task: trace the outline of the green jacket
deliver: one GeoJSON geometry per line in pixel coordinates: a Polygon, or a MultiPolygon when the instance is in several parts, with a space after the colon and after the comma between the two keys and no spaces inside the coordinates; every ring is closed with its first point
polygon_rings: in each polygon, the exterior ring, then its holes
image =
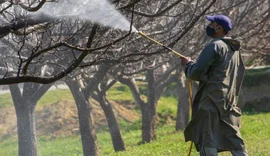
{"type": "Polygon", "coordinates": [[[185,73],[188,78],[199,82],[199,86],[196,94],[194,98],[192,113],[192,119],[189,123],[184,132],[186,141],[190,141],[194,142],[198,151],[201,146],[216,148],[220,151],[237,150],[244,150],[244,143],[239,132],[240,124],[241,111],[237,106],[238,97],[244,74],[245,68],[239,51],[240,45],[239,41],[227,38],[216,38],[211,41],[203,50],[195,63],[193,62],[188,62],[185,68],[185,73]]]}

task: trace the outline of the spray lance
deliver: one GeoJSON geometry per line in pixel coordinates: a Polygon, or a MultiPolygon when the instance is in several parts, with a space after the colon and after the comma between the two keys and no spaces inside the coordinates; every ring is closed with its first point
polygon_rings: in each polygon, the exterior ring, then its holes
{"type": "MultiPolygon", "coordinates": [[[[185,56],[174,50],[169,47],[168,47],[161,43],[148,36],[142,32],[140,31],[136,31],[139,35],[159,45],[163,47],[176,55],[180,58],[184,58],[185,56]]],[[[188,88],[189,98],[190,107],[192,110],[192,89],[191,80],[189,79],[187,79],[188,88]]],[[[188,156],[192,155],[191,154],[193,144],[192,141],[189,149],[189,151],[188,156]]],[[[190,112],[192,112],[191,110],[190,112]]]]}
{"type": "MultiPolygon", "coordinates": [[[[180,58],[184,58],[185,56],[174,50],[170,48],[159,42],[148,36],[142,32],[140,31],[136,31],[138,34],[147,39],[163,47],[171,52],[172,52],[178,56],[180,58]]],[[[188,84],[189,100],[191,106],[192,104],[192,88],[190,79],[186,79],[188,80],[188,84]]]]}
{"type": "Polygon", "coordinates": [[[172,49],[169,47],[168,47],[161,43],[148,36],[142,32],[141,31],[137,31],[138,34],[143,37],[159,45],[172,52],[181,58],[184,58],[185,56],[172,49]]]}

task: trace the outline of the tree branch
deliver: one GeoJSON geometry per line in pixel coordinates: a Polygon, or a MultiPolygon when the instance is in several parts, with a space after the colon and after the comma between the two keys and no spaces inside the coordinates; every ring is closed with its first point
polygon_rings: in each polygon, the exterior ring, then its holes
{"type": "Polygon", "coordinates": [[[46,15],[42,13],[40,13],[36,15],[31,15],[21,19],[17,21],[13,21],[13,22],[7,25],[1,26],[0,29],[0,38],[2,38],[12,32],[15,31],[19,30],[19,29],[35,25],[47,22],[51,22],[56,20],[56,19],[50,16],[46,15]]]}
{"type": "Polygon", "coordinates": [[[23,3],[19,3],[18,5],[25,10],[30,11],[28,12],[33,12],[37,11],[44,5],[47,0],[41,0],[41,1],[36,7],[32,7],[24,5],[23,3]]]}
{"type": "Polygon", "coordinates": [[[154,14],[149,14],[136,11],[134,11],[134,15],[135,14],[146,17],[157,17],[162,15],[170,10],[174,7],[176,7],[174,6],[178,4],[183,0],[179,0],[175,2],[170,5],[161,11],[154,14]]]}

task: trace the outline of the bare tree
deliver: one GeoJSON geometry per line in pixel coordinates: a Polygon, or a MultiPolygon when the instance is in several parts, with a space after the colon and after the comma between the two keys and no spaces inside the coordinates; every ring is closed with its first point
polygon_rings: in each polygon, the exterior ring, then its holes
{"type": "MultiPolygon", "coordinates": [[[[104,52],[100,51],[123,39],[127,34],[123,35],[118,33],[113,36],[105,29],[99,29],[97,25],[68,19],[60,21],[44,14],[32,14],[19,17],[11,10],[19,5],[25,11],[36,11],[47,1],[43,1],[34,8],[29,6],[33,6],[31,2],[25,4],[23,3],[13,4],[13,2],[4,1],[11,4],[3,9],[1,15],[5,16],[6,10],[16,18],[12,17],[5,19],[7,23],[3,25],[0,29],[2,44],[6,53],[1,53],[1,59],[5,59],[8,61],[2,63],[0,84],[10,84],[24,82],[34,82],[46,84],[51,83],[62,78],[73,71],[77,67],[87,58],[88,62],[87,66],[104,59],[104,52]],[[103,36],[110,36],[109,40],[100,42],[103,36]]],[[[17,85],[11,85],[11,88],[18,119],[19,153],[19,155],[37,155],[36,141],[34,121],[34,109],[38,98],[18,104],[24,97],[19,96],[19,91],[17,85]],[[30,130],[25,131],[26,127],[30,130]]],[[[95,133],[92,122],[91,114],[88,101],[88,97],[90,93],[82,94],[75,82],[71,81],[69,84],[76,101],[79,117],[81,135],[82,135],[83,150],[85,155],[99,155],[95,133]]]]}
{"type": "MultiPolygon", "coordinates": [[[[105,49],[125,38],[130,33],[117,33],[115,30],[113,35],[109,32],[99,29],[99,34],[94,38],[96,31],[98,28],[91,23],[72,19],[56,19],[43,13],[28,14],[28,12],[37,11],[47,1],[19,2],[15,3],[7,1],[3,4],[9,3],[11,4],[2,9],[2,17],[6,24],[3,24],[0,28],[0,32],[3,42],[6,42],[1,44],[15,44],[13,52],[9,52],[9,55],[13,56],[13,68],[9,69],[10,63],[3,63],[0,80],[0,84],[11,84],[23,82],[33,82],[46,84],[51,83],[62,78],[70,73],[82,63],[84,59],[88,59],[90,63],[96,62],[98,58],[105,54],[101,53],[98,53],[98,50],[105,49]],[[57,72],[52,75],[41,76],[35,71],[41,71],[40,68],[47,65],[49,69],[57,69],[57,72]],[[58,66],[59,61],[63,63],[63,59],[67,63],[63,66],[58,66]],[[66,58],[65,54],[69,55],[69,59],[67,60],[62,58],[66,58]],[[100,40],[101,37],[108,38],[107,40],[100,40]],[[17,10],[24,12],[18,15],[17,10]],[[88,31],[93,29],[93,31],[88,31]]],[[[2,54],[1,58],[7,58],[8,54],[2,54]]]]}
{"type": "MultiPolygon", "coordinates": [[[[35,0],[29,1],[13,1],[1,0],[0,16],[1,23],[0,30],[0,36],[1,60],[6,60],[1,62],[0,75],[0,84],[11,84],[25,82],[33,82],[47,84],[51,83],[64,77],[79,67],[83,68],[104,62],[119,64],[122,68],[117,76],[125,84],[129,85],[135,100],[140,106],[143,116],[143,141],[149,142],[156,137],[155,132],[156,103],[166,85],[167,80],[177,76],[169,72],[161,73],[165,76],[155,77],[156,70],[162,64],[169,63],[169,69],[176,69],[174,61],[175,55],[170,54],[162,48],[140,37],[135,33],[125,32],[97,26],[92,23],[76,20],[66,19],[60,20],[45,14],[30,14],[39,10],[47,1],[43,0],[39,1],[35,0]],[[147,78],[148,92],[148,99],[145,103],[140,97],[141,94],[136,83],[131,77],[136,73],[143,71],[147,78]]],[[[134,24],[139,30],[186,55],[196,58],[208,40],[203,30],[207,23],[202,17],[206,14],[217,14],[222,13],[228,15],[232,20],[234,27],[230,35],[231,37],[242,37],[242,53],[251,54],[251,60],[257,60],[256,64],[269,61],[269,19],[270,13],[269,0],[256,1],[256,0],[227,1],[205,0],[175,0],[171,1],[157,0],[155,2],[147,0],[136,0],[132,1],[120,0],[113,1],[119,10],[127,16],[134,15],[134,24]]],[[[78,89],[77,82],[73,84],[74,97],[81,97],[76,102],[79,114],[81,104],[86,110],[80,114],[86,114],[91,110],[87,105],[87,101],[95,81],[91,81],[86,88],[87,92],[81,93],[78,89]]],[[[84,153],[92,152],[87,149],[92,136],[92,143],[95,145],[95,134],[92,133],[92,126],[85,123],[92,120],[88,115],[86,120],[82,121],[81,132],[84,132],[83,126],[87,125],[88,139],[89,142],[84,144],[84,153]]],[[[105,95],[106,90],[99,90],[100,100],[106,100],[105,95]]],[[[31,109],[36,101],[24,104],[24,107],[31,109]]],[[[185,125],[187,114],[183,114],[183,120],[185,125]]],[[[27,120],[34,121],[30,113],[27,120]]],[[[15,101],[16,84],[13,87],[15,101]]],[[[31,145],[33,149],[31,153],[35,154],[36,149],[31,145]]],[[[33,129],[33,123],[29,123],[30,129],[33,129]]],[[[92,148],[97,150],[97,145],[92,148]]],[[[94,155],[99,153],[94,150],[94,155]]],[[[34,132],[28,135],[34,136],[34,132]]],[[[177,79],[179,86],[181,82],[177,79]]],[[[185,107],[182,112],[186,112],[185,107]]],[[[185,103],[184,99],[181,102],[185,103]]]]}
{"type": "Polygon", "coordinates": [[[190,110],[191,108],[187,97],[189,97],[188,93],[187,92],[187,87],[186,80],[182,71],[179,71],[182,69],[176,71],[178,72],[176,79],[177,90],[178,98],[177,110],[176,123],[175,129],[178,130],[183,130],[187,125],[189,120],[190,114],[190,110]]]}
{"type": "Polygon", "coordinates": [[[37,154],[37,142],[36,138],[35,119],[34,112],[37,102],[46,92],[51,86],[52,84],[48,85],[44,85],[31,83],[24,83],[22,91],[21,93],[21,90],[17,84],[9,85],[12,97],[16,112],[17,121],[18,143],[19,150],[18,151],[18,155],[23,156],[36,156],[37,154]]]}
{"type": "Polygon", "coordinates": [[[163,92],[168,85],[175,81],[177,75],[172,73],[176,69],[179,64],[175,64],[164,71],[164,74],[161,70],[161,68],[157,68],[158,66],[154,68],[151,68],[145,69],[139,72],[146,72],[147,96],[146,94],[147,99],[146,103],[142,98],[141,93],[137,85],[135,79],[131,77],[133,76],[128,76],[124,74],[118,75],[117,80],[126,85],[129,87],[136,102],[139,106],[141,110],[142,116],[142,141],[145,142],[151,142],[151,141],[156,139],[156,131],[155,133],[156,125],[156,120],[157,110],[156,112],[158,98],[159,99],[160,98],[163,92]]]}
{"type": "Polygon", "coordinates": [[[126,149],[125,146],[125,144],[122,138],[122,136],[120,132],[120,128],[117,120],[112,106],[106,95],[106,91],[112,87],[117,81],[113,80],[111,81],[107,81],[103,79],[103,82],[100,83],[98,88],[97,89],[97,95],[95,96],[93,96],[100,104],[103,110],[106,117],[110,132],[114,149],[117,153],[117,151],[122,151],[126,149]]]}
{"type": "Polygon", "coordinates": [[[78,112],[80,127],[81,136],[83,147],[84,155],[99,155],[98,146],[94,126],[93,119],[91,115],[91,103],[88,98],[93,98],[99,102],[103,110],[107,120],[109,127],[112,139],[113,144],[115,151],[120,151],[125,150],[125,145],[121,135],[118,123],[113,111],[112,107],[110,103],[106,97],[106,91],[117,81],[113,81],[107,85],[105,82],[107,82],[105,78],[109,69],[113,67],[113,64],[102,64],[98,65],[97,71],[85,68],[85,73],[81,73],[74,78],[66,78],[66,83],[69,87],[72,93],[75,100],[78,112]],[[98,94],[93,94],[95,90],[98,94]]]}
{"type": "Polygon", "coordinates": [[[66,84],[68,85],[71,91],[75,101],[77,108],[78,113],[81,138],[83,148],[83,152],[85,156],[95,156],[99,155],[99,152],[97,140],[95,130],[94,123],[91,111],[92,110],[88,100],[80,90],[80,89],[79,85],[77,81],[69,80],[66,84]]]}

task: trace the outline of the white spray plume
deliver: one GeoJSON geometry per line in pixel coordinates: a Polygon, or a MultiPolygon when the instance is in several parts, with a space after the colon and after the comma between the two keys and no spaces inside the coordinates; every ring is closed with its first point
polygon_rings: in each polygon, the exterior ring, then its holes
{"type": "MultiPolygon", "coordinates": [[[[111,3],[106,0],[60,0],[57,2],[48,2],[42,7],[41,12],[59,19],[64,18],[78,18],[83,20],[90,21],[94,23],[98,23],[105,26],[108,26],[115,29],[120,29],[125,31],[129,31],[130,29],[130,22],[118,11],[115,8],[111,3]]],[[[135,32],[137,31],[135,27],[132,26],[132,31],[135,32]]]]}

